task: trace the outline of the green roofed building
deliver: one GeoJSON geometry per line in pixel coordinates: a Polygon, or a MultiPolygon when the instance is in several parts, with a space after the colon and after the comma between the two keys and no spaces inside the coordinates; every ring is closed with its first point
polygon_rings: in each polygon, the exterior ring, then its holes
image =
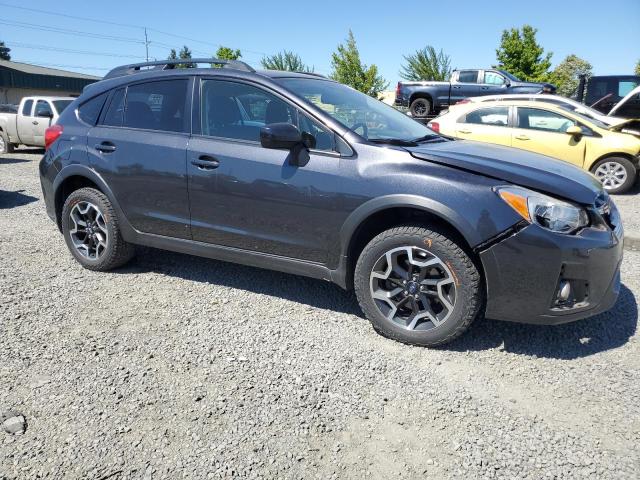
{"type": "Polygon", "coordinates": [[[28,96],[78,96],[86,85],[98,81],[99,77],[57,69],[10,61],[0,60],[0,104],[18,104],[21,98],[28,96]]]}

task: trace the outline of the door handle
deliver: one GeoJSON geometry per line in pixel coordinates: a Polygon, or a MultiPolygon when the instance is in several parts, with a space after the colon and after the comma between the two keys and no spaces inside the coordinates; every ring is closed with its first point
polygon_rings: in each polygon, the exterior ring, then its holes
{"type": "Polygon", "coordinates": [[[460,89],[462,87],[460,86],[453,86],[452,88],[456,89],[460,89]]]}
{"type": "Polygon", "coordinates": [[[100,152],[103,153],[110,153],[115,151],[117,147],[113,144],[109,142],[102,142],[104,143],[96,144],[94,148],[100,152]]]}
{"type": "Polygon", "coordinates": [[[470,130],[459,130],[459,133],[466,134],[470,134],[473,132],[470,130]]]}
{"type": "Polygon", "coordinates": [[[207,155],[202,155],[198,157],[198,159],[191,160],[191,164],[195,166],[201,170],[212,170],[218,168],[220,162],[215,158],[211,156],[207,155]]]}
{"type": "Polygon", "coordinates": [[[514,137],[516,138],[514,139],[521,140],[525,141],[530,139],[531,138],[525,135],[519,135],[514,137]]]}
{"type": "Polygon", "coordinates": [[[488,87],[484,86],[486,87],[481,87],[482,90],[487,90],[490,88],[488,87]]]}
{"type": "Polygon", "coordinates": [[[39,124],[38,121],[34,121],[36,120],[32,121],[33,126],[34,125],[38,125],[39,124]]]}

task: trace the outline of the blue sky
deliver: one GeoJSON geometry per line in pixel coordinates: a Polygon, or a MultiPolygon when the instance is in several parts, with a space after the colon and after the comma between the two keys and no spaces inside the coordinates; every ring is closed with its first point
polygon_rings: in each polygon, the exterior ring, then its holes
{"type": "Polygon", "coordinates": [[[313,2],[293,1],[135,1],[112,0],[108,2],[69,0],[55,2],[40,0],[0,0],[0,38],[11,47],[13,60],[41,64],[64,65],[65,69],[100,75],[118,64],[143,61],[145,54],[143,29],[116,24],[140,25],[149,27],[150,57],[166,58],[171,45],[179,48],[186,43],[194,52],[194,56],[212,55],[219,44],[242,49],[244,61],[258,67],[262,55],[289,49],[298,53],[320,73],[329,74],[331,53],[345,38],[349,29],[353,29],[364,63],[377,63],[382,75],[394,86],[404,56],[428,44],[442,49],[452,57],[452,67],[481,67],[495,64],[495,51],[503,29],[528,23],[538,28],[538,39],[545,49],[552,52],[554,65],[571,52],[590,61],[596,74],[630,74],[640,55],[640,0],[610,0],[606,2],[568,0],[535,4],[508,0],[481,2],[475,0],[438,1],[368,2],[317,0],[313,2]],[[98,22],[46,14],[37,10],[102,20],[98,22]],[[83,32],[70,34],[43,30],[51,28],[83,32]],[[117,54],[123,57],[108,56],[103,54],[117,54]]]}

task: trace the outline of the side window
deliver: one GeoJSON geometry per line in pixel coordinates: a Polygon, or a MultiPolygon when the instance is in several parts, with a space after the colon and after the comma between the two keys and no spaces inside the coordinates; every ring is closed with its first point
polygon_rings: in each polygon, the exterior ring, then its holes
{"type": "Polygon", "coordinates": [[[260,138],[260,128],[266,124],[283,122],[296,124],[296,110],[277,97],[265,91],[247,84],[216,80],[203,80],[201,91],[201,122],[203,135],[259,142],[260,138]]]}
{"type": "Polygon", "coordinates": [[[314,120],[303,112],[298,112],[298,123],[299,129],[304,136],[310,136],[311,140],[310,144],[308,144],[309,148],[325,151],[335,151],[335,137],[333,133],[325,127],[314,120]]]}
{"type": "Polygon", "coordinates": [[[486,84],[497,85],[501,85],[505,84],[505,80],[503,76],[495,72],[487,71],[485,71],[484,78],[484,83],[486,84]]]}
{"type": "Polygon", "coordinates": [[[134,85],[127,87],[126,104],[123,126],[125,127],[176,132],[186,132],[186,103],[188,83],[187,79],[174,80],[160,81],[134,85]]]}
{"type": "Polygon", "coordinates": [[[38,100],[36,104],[35,112],[35,116],[38,117],[52,117],[53,113],[50,105],[47,101],[43,100],[38,100]]]}
{"type": "Polygon", "coordinates": [[[509,107],[492,107],[490,108],[481,108],[468,113],[461,119],[461,123],[477,124],[497,126],[508,126],[508,119],[509,107]]]}
{"type": "Polygon", "coordinates": [[[478,70],[463,70],[458,73],[458,82],[461,83],[477,83],[478,79],[478,70]]]}
{"type": "Polygon", "coordinates": [[[31,113],[33,104],[33,100],[27,100],[23,105],[22,112],[21,112],[23,116],[31,116],[31,113]]]}
{"type": "Polygon", "coordinates": [[[618,84],[618,95],[619,97],[623,97],[630,93],[634,88],[638,86],[638,82],[632,81],[620,81],[618,84]]]}
{"type": "Polygon", "coordinates": [[[114,92],[106,112],[101,123],[106,126],[122,126],[124,109],[124,88],[120,88],[114,92]]]}
{"type": "Polygon", "coordinates": [[[81,120],[85,122],[90,125],[95,125],[99,117],[106,99],[108,95],[108,92],[105,92],[83,103],[78,109],[78,114],[81,120]]]}
{"type": "Polygon", "coordinates": [[[575,125],[575,122],[564,116],[554,112],[533,108],[518,107],[517,124],[518,129],[519,128],[545,131],[550,132],[565,132],[571,126],[575,125]]]}

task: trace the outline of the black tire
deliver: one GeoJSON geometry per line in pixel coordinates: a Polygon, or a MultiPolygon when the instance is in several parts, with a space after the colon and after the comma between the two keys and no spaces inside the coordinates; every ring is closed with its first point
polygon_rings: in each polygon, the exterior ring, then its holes
{"type": "Polygon", "coordinates": [[[591,171],[598,179],[602,181],[602,178],[598,177],[598,168],[606,164],[612,164],[617,165],[626,171],[626,179],[621,184],[614,187],[607,187],[603,181],[603,186],[608,193],[617,194],[624,193],[631,189],[636,182],[637,170],[633,163],[624,157],[607,157],[596,162],[591,169],[591,171]]]}
{"type": "Polygon", "coordinates": [[[412,101],[410,105],[410,111],[413,117],[419,118],[423,118],[428,116],[431,112],[431,108],[432,108],[430,100],[426,98],[417,98],[412,101]]]}
{"type": "Polygon", "coordinates": [[[108,198],[101,192],[93,188],[82,188],[70,193],[64,204],[62,214],[62,228],[65,241],[73,257],[85,268],[95,271],[107,271],[121,266],[127,263],[135,255],[135,247],[122,238],[118,220],[112,205],[108,198]],[[107,234],[106,246],[100,255],[93,259],[87,258],[75,246],[70,232],[73,228],[70,216],[74,207],[84,202],[88,202],[97,207],[103,218],[107,234]]]}
{"type": "Polygon", "coordinates": [[[356,266],[354,277],[355,292],[361,308],[366,316],[371,322],[375,330],[384,336],[408,344],[432,347],[450,342],[466,331],[480,312],[484,304],[484,289],[480,274],[473,261],[445,230],[434,228],[429,229],[415,225],[406,225],[384,231],[371,240],[361,253],[356,266]],[[428,320],[424,330],[409,330],[395,321],[385,317],[372,295],[372,272],[377,263],[386,252],[405,246],[418,248],[438,257],[448,267],[455,284],[455,301],[448,317],[438,326],[428,320]]]}
{"type": "Polygon", "coordinates": [[[15,152],[14,151],[14,145],[10,143],[7,135],[6,132],[2,131],[0,133],[0,137],[2,138],[2,142],[0,142],[0,154],[11,153],[15,152]]]}

